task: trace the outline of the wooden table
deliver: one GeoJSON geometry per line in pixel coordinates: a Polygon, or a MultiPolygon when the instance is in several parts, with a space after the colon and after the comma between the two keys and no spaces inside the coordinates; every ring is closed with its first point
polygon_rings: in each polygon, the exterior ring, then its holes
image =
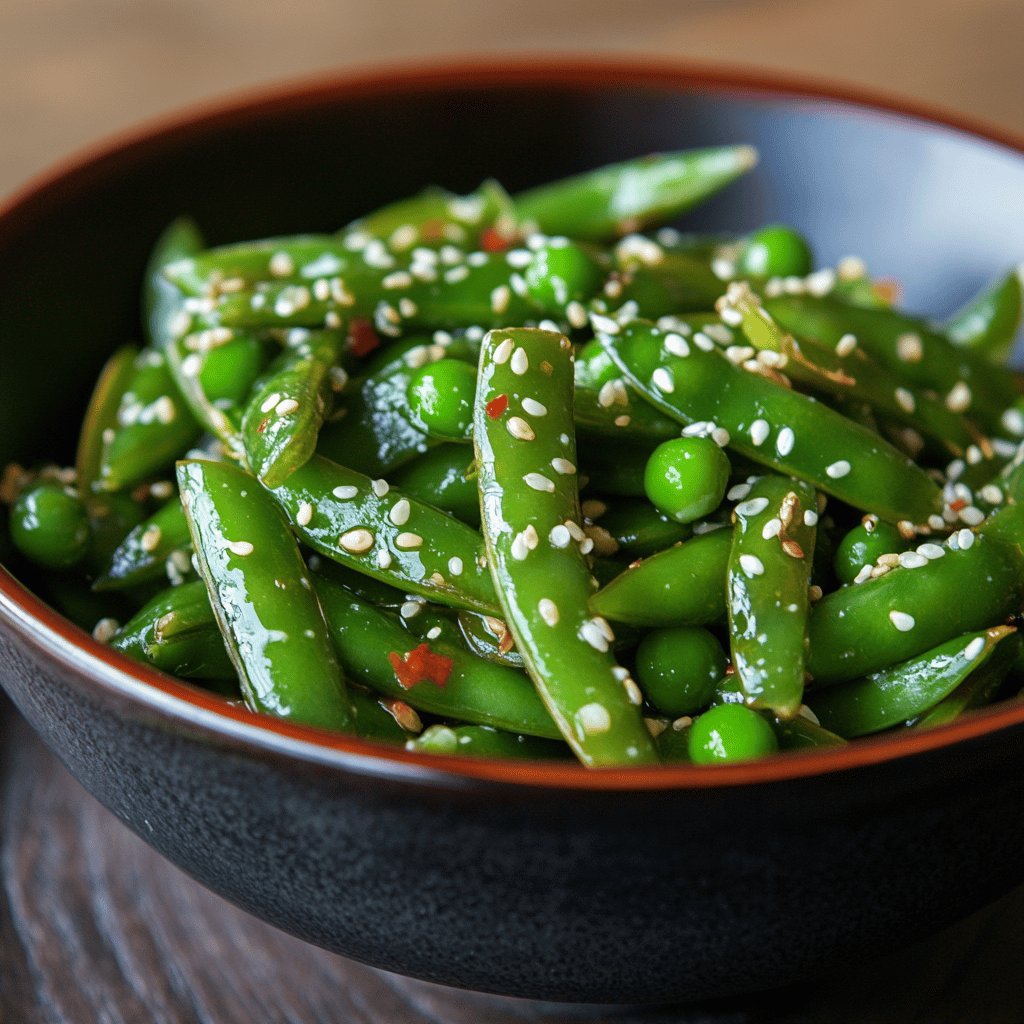
{"type": "Polygon", "coordinates": [[[1017,1024],[1024,1019],[1024,977],[1019,956],[1024,944],[1024,888],[933,939],[878,962],[854,964],[799,988],[700,1006],[650,1009],[570,1007],[480,996],[404,979],[355,964],[285,935],[209,893],[156,854],[95,801],[70,776],[14,713],[3,704],[0,770],[0,1024],[309,1024],[709,1024],[887,1024],[1017,1024]]]}

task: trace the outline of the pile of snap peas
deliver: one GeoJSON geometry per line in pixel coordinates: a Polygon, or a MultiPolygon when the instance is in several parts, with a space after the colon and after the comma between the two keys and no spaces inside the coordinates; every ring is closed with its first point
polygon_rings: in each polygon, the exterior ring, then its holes
{"type": "Polygon", "coordinates": [[[492,180],[465,196],[434,188],[368,214],[334,234],[306,234],[209,248],[190,219],[174,221],[158,240],[144,278],[142,347],[124,346],[108,359],[86,410],[74,465],[7,466],[0,491],[8,510],[12,564],[61,610],[129,657],[204,686],[256,712],[426,752],[537,759],[575,758],[587,767],[744,761],[782,750],[830,747],[879,731],[930,728],[1021,690],[1024,572],[1024,401],[1006,364],[1021,318],[1021,273],[1015,267],[944,324],[899,311],[894,283],[872,279],[858,258],[817,268],[808,241],[785,224],[734,235],[687,234],[666,225],[755,166],[751,148],[735,146],[638,158],[512,196],[492,180]]]}

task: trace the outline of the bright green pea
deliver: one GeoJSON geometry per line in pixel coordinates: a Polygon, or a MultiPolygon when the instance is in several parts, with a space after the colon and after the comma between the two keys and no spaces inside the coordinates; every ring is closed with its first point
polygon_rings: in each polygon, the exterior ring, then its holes
{"type": "Polygon", "coordinates": [[[55,483],[41,483],[23,492],[12,507],[10,523],[11,537],[16,548],[36,564],[53,569],[68,569],[81,562],[88,552],[90,541],[89,517],[86,508],[75,493],[55,483]]]}
{"type": "Polygon", "coordinates": [[[908,544],[900,535],[897,528],[872,516],[868,516],[842,538],[835,552],[834,567],[837,576],[843,584],[852,584],[865,565],[875,565],[879,556],[888,553],[897,553],[905,550],[908,544]]]}
{"type": "Polygon", "coordinates": [[[455,359],[441,359],[416,371],[410,380],[408,394],[412,412],[430,434],[450,440],[468,440],[472,435],[473,407],[476,390],[476,368],[468,363],[455,359]]]}
{"type": "Polygon", "coordinates": [[[749,235],[736,263],[736,268],[738,276],[768,277],[806,276],[813,268],[813,257],[807,241],[796,230],[784,225],[768,225],[749,235]]]}
{"type": "Polygon", "coordinates": [[[769,723],[756,712],[741,704],[726,703],[715,706],[696,719],[690,729],[688,740],[688,749],[691,760],[697,764],[711,764],[752,760],[774,753],[778,748],[778,741],[769,723]]]}
{"type": "Polygon", "coordinates": [[[710,513],[721,503],[728,481],[731,467],[728,458],[719,446],[709,438],[683,437],[663,442],[657,447],[648,459],[644,473],[644,489],[648,498],[661,512],[679,522],[692,522],[710,513]]]}
{"type": "Polygon", "coordinates": [[[654,630],[644,636],[637,649],[635,669],[637,679],[648,701],[661,712],[672,717],[695,714],[708,705],[715,691],[715,685],[725,676],[727,660],[719,641],[707,630],[697,627],[678,627],[654,630]]]}

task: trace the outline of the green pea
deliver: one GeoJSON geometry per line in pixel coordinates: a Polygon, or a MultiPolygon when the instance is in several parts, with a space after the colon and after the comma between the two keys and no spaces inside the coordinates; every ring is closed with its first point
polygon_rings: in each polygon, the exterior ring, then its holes
{"type": "Polygon", "coordinates": [[[648,701],[661,712],[672,717],[694,714],[708,705],[715,691],[716,684],[726,675],[726,657],[718,640],[707,630],[697,627],[678,627],[654,630],[643,636],[637,651],[635,668],[637,679],[648,701]]]}
{"type": "Polygon", "coordinates": [[[843,584],[852,584],[865,565],[874,565],[879,556],[888,553],[897,553],[906,549],[907,543],[900,535],[897,528],[872,516],[868,516],[845,535],[837,546],[834,558],[834,567],[837,576],[843,584]]]}
{"type": "Polygon", "coordinates": [[[738,276],[769,277],[806,276],[813,268],[813,257],[808,243],[797,231],[785,225],[768,225],[749,235],[736,263],[736,268],[738,276]]]}
{"type": "Polygon", "coordinates": [[[777,752],[778,741],[769,723],[756,712],[741,704],[724,703],[713,707],[695,720],[689,732],[688,749],[691,760],[697,764],[709,764],[752,760],[777,752]]]}
{"type": "Polygon", "coordinates": [[[663,442],[657,447],[648,459],[644,472],[644,490],[649,500],[664,514],[679,522],[692,522],[710,513],[721,503],[730,476],[730,462],[722,450],[711,438],[683,437],[663,442]]]}
{"type": "Polygon", "coordinates": [[[420,421],[426,431],[435,436],[450,440],[466,440],[471,437],[474,399],[476,391],[476,367],[458,359],[442,359],[416,371],[410,380],[408,394],[412,412],[420,421]]]}
{"type": "Polygon", "coordinates": [[[81,562],[88,552],[90,543],[89,517],[85,506],[73,491],[54,483],[41,483],[21,493],[12,510],[10,525],[12,541],[17,549],[33,562],[50,569],[68,569],[81,562]]]}

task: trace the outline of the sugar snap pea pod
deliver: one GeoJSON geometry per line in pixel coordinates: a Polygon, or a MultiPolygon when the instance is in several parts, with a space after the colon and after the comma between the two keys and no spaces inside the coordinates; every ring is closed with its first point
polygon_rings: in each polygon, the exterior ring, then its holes
{"type": "Polygon", "coordinates": [[[769,475],[754,483],[747,498],[735,506],[736,519],[729,566],[728,603],[732,662],[750,705],[769,709],[786,720],[797,714],[802,702],[811,567],[816,536],[817,506],[815,490],[802,482],[769,475]]]}
{"type": "Polygon", "coordinates": [[[725,620],[727,603],[726,584],[731,545],[731,530],[719,529],[698,536],[650,557],[630,567],[590,598],[588,607],[595,614],[614,621],[640,626],[703,625],[725,620]]]}
{"type": "Polygon", "coordinates": [[[462,647],[435,640],[420,645],[397,621],[337,584],[317,575],[314,582],[328,621],[332,640],[339,659],[351,679],[389,697],[401,699],[418,710],[475,724],[490,725],[529,735],[558,738],[558,730],[528,680],[521,672],[482,660],[462,647]]]}
{"type": "Polygon", "coordinates": [[[605,619],[588,614],[586,604],[595,586],[585,558],[586,540],[575,540],[573,534],[581,534],[572,403],[573,375],[571,343],[564,336],[548,331],[524,328],[491,331],[482,347],[474,433],[484,535],[489,565],[507,622],[539,695],[577,757],[588,766],[654,763],[659,759],[639,710],[640,693],[610,652],[614,636],[605,619]]]}
{"type": "Polygon", "coordinates": [[[945,324],[944,333],[951,343],[959,347],[977,352],[1000,364],[1004,363],[1010,354],[1021,321],[1022,309],[1022,268],[1017,267],[973,298],[945,324]]]}
{"type": "Polygon", "coordinates": [[[102,591],[119,589],[164,578],[171,572],[180,578],[190,572],[191,538],[180,499],[176,496],[155,513],[133,528],[117,546],[104,570],[93,585],[93,590],[102,591]],[[173,560],[169,568],[168,559],[173,560]]]}
{"type": "Polygon", "coordinates": [[[499,608],[488,570],[480,563],[484,560],[479,533],[451,516],[390,489],[384,480],[374,480],[316,455],[271,493],[285,511],[299,539],[316,551],[366,575],[446,605],[492,614],[499,608]]]}
{"type": "Polygon", "coordinates": [[[618,368],[604,350],[599,341],[595,339],[584,344],[577,354],[575,366],[574,416],[578,427],[595,434],[609,434],[658,442],[677,436],[679,431],[676,423],[642,400],[631,387],[627,387],[618,368]]]}
{"type": "Polygon", "coordinates": [[[809,647],[807,667],[817,685],[854,679],[916,656],[957,635],[981,629],[1019,613],[1024,605],[1024,506],[1009,505],[995,513],[976,531],[964,528],[952,534],[943,546],[930,543],[902,555],[900,565],[880,577],[830,593],[813,607],[808,628],[809,647]]]}
{"type": "Polygon", "coordinates": [[[725,289],[725,284],[712,270],[708,260],[689,252],[664,250],[653,241],[637,236],[629,236],[616,247],[616,270],[605,287],[604,295],[618,302],[636,302],[640,316],[653,319],[663,316],[711,309],[725,289]]]}
{"type": "Polygon", "coordinates": [[[473,455],[464,445],[442,444],[401,467],[391,476],[396,489],[413,499],[435,506],[475,528],[479,525],[480,513],[473,455]]]}
{"type": "Polygon", "coordinates": [[[519,220],[549,234],[564,234],[577,239],[601,241],[639,230],[648,225],[669,220],[690,209],[754,167],[757,161],[757,152],[750,146],[732,146],[659,154],[615,164],[538,187],[515,196],[513,201],[519,220]]]}
{"type": "Polygon", "coordinates": [[[979,432],[963,417],[952,411],[931,393],[912,386],[893,386],[885,371],[857,346],[846,356],[811,340],[798,341],[779,327],[754,293],[744,283],[731,286],[719,305],[726,316],[731,309],[742,318],[742,329],[750,344],[759,352],[775,352],[778,356],[778,368],[793,380],[814,390],[868,403],[876,412],[916,430],[947,448],[955,456],[962,456],[970,446],[979,440],[979,432]]]}
{"type": "Polygon", "coordinates": [[[145,272],[142,299],[144,323],[149,342],[159,349],[165,349],[180,333],[180,320],[187,315],[181,288],[164,274],[166,264],[190,260],[203,249],[203,238],[195,222],[186,217],[180,217],[169,224],[159,237],[150,255],[145,272]]]}
{"type": "Polygon", "coordinates": [[[249,401],[242,420],[242,434],[249,466],[268,488],[277,487],[313,455],[327,408],[330,372],[340,355],[345,336],[342,330],[290,332],[286,351],[276,360],[249,401]]]}
{"type": "Polygon", "coordinates": [[[235,670],[217,626],[206,588],[200,579],[162,590],[138,612],[112,637],[111,646],[132,658],[171,674],[187,678],[236,679],[235,670]]]}
{"type": "Polygon", "coordinates": [[[846,745],[846,740],[842,737],[805,717],[802,713],[787,720],[773,715],[770,720],[779,742],[780,750],[799,750],[829,748],[846,745]]]}
{"type": "Polygon", "coordinates": [[[583,512],[586,522],[583,530],[595,541],[595,551],[605,554],[621,554],[634,558],[642,558],[664,550],[692,535],[692,525],[678,522],[660,513],[647,500],[618,497],[610,499],[588,498],[583,504],[583,512]]]}
{"type": "Polygon", "coordinates": [[[134,347],[126,346],[116,351],[104,365],[90,399],[80,431],[76,455],[76,482],[82,493],[89,493],[100,481],[105,441],[117,427],[119,410],[123,398],[136,376],[135,361],[139,353],[134,347]]]}
{"type": "Polygon", "coordinates": [[[254,479],[233,465],[198,460],[178,462],[177,476],[199,570],[208,592],[219,627],[238,675],[249,708],[305,724],[345,730],[353,726],[353,713],[319,604],[297,546],[278,507],[254,479]]]}
{"type": "Polygon", "coordinates": [[[497,616],[485,616],[467,612],[460,612],[458,616],[458,624],[463,641],[472,652],[486,660],[520,669],[524,667],[524,660],[515,647],[514,639],[505,621],[497,616]]]}
{"type": "Polygon", "coordinates": [[[921,320],[890,309],[871,309],[847,304],[832,299],[801,295],[765,299],[765,308],[783,328],[800,338],[806,337],[835,348],[846,335],[852,335],[868,354],[903,382],[936,391],[951,411],[966,414],[984,430],[998,432],[1000,416],[1015,398],[1012,381],[1004,372],[977,354],[954,346],[940,333],[921,320]]]}
{"type": "Polygon", "coordinates": [[[362,239],[369,238],[384,241],[392,252],[400,253],[417,247],[434,248],[450,244],[474,249],[486,242],[504,248],[515,230],[512,201],[500,184],[488,179],[472,194],[461,196],[436,187],[385,206],[350,224],[342,234],[342,239],[349,244],[365,244],[362,239]]]}
{"type": "Polygon", "coordinates": [[[803,480],[849,504],[887,519],[925,523],[930,516],[941,512],[942,500],[938,487],[925,471],[882,439],[811,398],[736,366],[718,352],[689,344],[679,335],[638,320],[621,328],[617,334],[598,332],[608,352],[644,397],[681,423],[712,422],[728,433],[730,447],[753,460],[803,480]]]}
{"type": "Polygon", "coordinates": [[[165,467],[199,438],[199,425],[181,398],[163,352],[150,348],[139,353],[133,364],[133,372],[121,396],[115,423],[104,430],[98,482],[99,488],[115,490],[130,486],[165,467]]]}
{"type": "Polygon", "coordinates": [[[842,685],[814,691],[809,698],[813,711],[825,728],[847,738],[875,733],[922,715],[952,693],[975,671],[983,666],[993,655],[1001,641],[1015,632],[1014,627],[999,626],[955,637],[913,658],[842,685]]]}
{"type": "Polygon", "coordinates": [[[406,748],[414,752],[434,754],[538,760],[564,759],[572,754],[564,743],[517,734],[485,726],[436,724],[429,727],[419,736],[406,742],[406,748]]]}

